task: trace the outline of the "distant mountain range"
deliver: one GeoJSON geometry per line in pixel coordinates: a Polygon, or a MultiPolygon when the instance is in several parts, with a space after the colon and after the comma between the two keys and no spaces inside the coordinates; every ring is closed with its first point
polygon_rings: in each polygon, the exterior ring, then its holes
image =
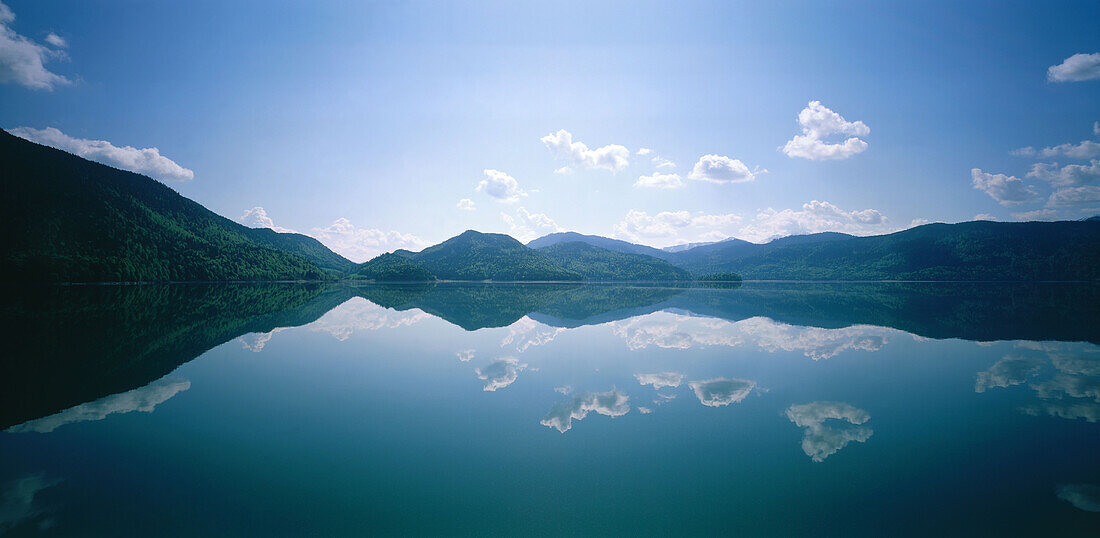
{"type": "Polygon", "coordinates": [[[930,224],[887,235],[860,237],[832,232],[784,237],[761,245],[733,238],[715,243],[679,245],[664,250],[605,237],[568,232],[548,234],[525,245],[507,235],[469,231],[418,252],[400,250],[357,265],[308,236],[246,227],[218,215],[151,178],[102,165],[0,131],[0,159],[5,171],[4,189],[0,189],[0,224],[6,235],[0,259],[0,281],[88,282],[171,281],[319,280],[345,278],[379,281],[479,280],[508,281],[683,281],[718,273],[750,279],[801,280],[1100,280],[1100,219],[1094,217],[1080,221],[1005,223],[978,221],[953,224],[930,224]]]}

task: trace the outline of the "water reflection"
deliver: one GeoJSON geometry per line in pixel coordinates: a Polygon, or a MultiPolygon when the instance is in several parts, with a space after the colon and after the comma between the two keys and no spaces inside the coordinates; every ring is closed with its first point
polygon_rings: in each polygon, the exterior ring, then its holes
{"type": "Polygon", "coordinates": [[[572,428],[572,422],[582,420],[591,412],[610,417],[618,417],[626,414],[630,411],[629,397],[617,389],[613,389],[607,392],[578,394],[571,398],[555,404],[540,422],[542,425],[556,429],[563,434],[572,428]]]}
{"type": "Polygon", "coordinates": [[[1100,512],[1100,485],[1090,484],[1072,484],[1059,487],[1056,493],[1058,498],[1068,502],[1078,509],[1090,512],[1100,512]]]}
{"type": "Polygon", "coordinates": [[[720,407],[739,402],[749,395],[756,386],[756,382],[740,379],[715,378],[707,380],[690,382],[689,386],[694,392],[700,403],[709,407],[720,407]]]}
{"type": "Polygon", "coordinates": [[[837,452],[852,442],[865,442],[873,435],[873,429],[861,425],[870,419],[869,413],[844,402],[817,401],[806,404],[790,406],[785,413],[789,420],[803,429],[802,450],[816,462],[822,462],[829,456],[837,452]]]}
{"type": "Polygon", "coordinates": [[[494,361],[483,367],[475,370],[478,379],[485,380],[486,384],[483,388],[484,391],[494,391],[508,386],[516,381],[518,373],[526,369],[527,365],[519,362],[518,358],[512,357],[506,357],[494,361]]]}
{"type": "Polygon", "coordinates": [[[38,473],[21,477],[7,482],[3,487],[0,502],[0,535],[18,529],[30,531],[32,528],[42,532],[54,526],[54,520],[48,515],[53,511],[42,505],[38,498],[42,491],[57,485],[60,481],[45,478],[44,474],[38,473]]]}
{"type": "Polygon", "coordinates": [[[43,433],[50,433],[59,427],[70,423],[103,420],[109,415],[128,413],[136,411],[150,413],[154,411],[155,407],[179,393],[190,388],[190,381],[179,379],[162,379],[143,387],[107,397],[67,409],[59,413],[24,423],[5,430],[12,433],[30,432],[43,433]]]}

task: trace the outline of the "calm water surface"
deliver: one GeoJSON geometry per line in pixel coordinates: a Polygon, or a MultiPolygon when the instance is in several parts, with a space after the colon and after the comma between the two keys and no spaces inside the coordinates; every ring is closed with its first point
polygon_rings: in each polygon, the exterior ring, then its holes
{"type": "Polygon", "coordinates": [[[693,534],[698,535],[1098,535],[1100,519],[1100,286],[1085,284],[748,284],[732,289],[554,285],[343,286],[319,284],[65,287],[0,290],[4,348],[0,376],[0,534],[29,535],[693,534]]]}

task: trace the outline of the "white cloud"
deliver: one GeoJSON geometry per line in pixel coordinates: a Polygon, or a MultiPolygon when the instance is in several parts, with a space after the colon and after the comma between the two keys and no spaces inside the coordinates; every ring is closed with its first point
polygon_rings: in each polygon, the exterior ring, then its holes
{"type": "Polygon", "coordinates": [[[975,382],[975,392],[982,393],[991,388],[1007,387],[1024,383],[1029,378],[1038,374],[1040,370],[1041,364],[1039,360],[1033,357],[1027,357],[1016,355],[1007,355],[993,364],[990,368],[977,374],[975,382]]]}
{"type": "Polygon", "coordinates": [[[339,341],[346,341],[356,333],[362,331],[373,331],[411,326],[433,318],[431,315],[418,309],[399,311],[377,305],[362,297],[353,297],[331,310],[315,321],[302,327],[310,331],[327,334],[339,341]]]}
{"type": "Polygon", "coordinates": [[[475,355],[475,349],[466,349],[465,350],[461,350],[456,353],[457,358],[462,362],[469,362],[475,355]]]}
{"type": "Polygon", "coordinates": [[[520,206],[513,214],[502,212],[500,217],[509,227],[511,235],[522,242],[527,242],[548,233],[564,231],[553,219],[542,213],[532,213],[520,206]]]}
{"type": "Polygon", "coordinates": [[[996,174],[986,173],[977,168],[973,168],[971,172],[973,188],[983,191],[1000,204],[1004,206],[1018,205],[1027,202],[1032,202],[1038,200],[1038,195],[1033,186],[1027,185],[1020,178],[1003,174],[996,174]]]}
{"type": "Polygon", "coordinates": [[[689,385],[703,406],[716,407],[725,406],[742,401],[756,386],[755,382],[747,380],[739,379],[714,378],[714,379],[690,382],[689,385]]]}
{"type": "Polygon", "coordinates": [[[635,374],[635,377],[641,385],[652,385],[654,389],[658,390],[664,387],[679,387],[684,377],[684,374],[673,372],[662,372],[651,374],[635,374]]]}
{"type": "Polygon", "coordinates": [[[45,39],[47,43],[55,47],[62,48],[67,48],[68,44],[66,40],[60,36],[52,32],[47,35],[45,39]]]}
{"type": "Polygon", "coordinates": [[[109,415],[127,413],[138,411],[149,413],[153,412],[155,407],[178,393],[189,389],[191,384],[188,380],[168,379],[162,378],[146,386],[122,393],[109,396],[73,407],[52,415],[34,420],[9,428],[7,432],[16,433],[25,432],[48,433],[64,425],[77,422],[102,420],[109,415]]]}
{"type": "Polygon", "coordinates": [[[25,139],[62,150],[90,160],[118,168],[146,175],[162,181],[185,181],[193,179],[194,175],[193,171],[182,167],[175,162],[160,154],[157,148],[144,148],[140,149],[129,146],[117,147],[107,141],[73,138],[54,128],[37,129],[26,127],[16,127],[7,132],[25,139]]]}
{"type": "Polygon", "coordinates": [[[733,214],[709,214],[699,213],[693,214],[687,211],[661,212],[651,216],[646,211],[632,210],[622,220],[614,226],[614,237],[635,242],[642,242],[656,246],[665,246],[694,241],[711,241],[724,239],[732,235],[733,227],[741,223],[741,217],[733,214]]]}
{"type": "Polygon", "coordinates": [[[672,189],[682,187],[684,183],[679,175],[674,173],[670,174],[663,174],[658,171],[649,176],[642,175],[634,185],[636,187],[646,187],[672,189]]]}
{"type": "Polygon", "coordinates": [[[329,248],[352,261],[359,263],[367,261],[381,254],[402,248],[417,251],[430,245],[430,243],[412,234],[406,234],[391,230],[387,232],[379,229],[356,227],[350,220],[341,217],[325,228],[313,228],[308,235],[317,239],[329,248]]]}
{"type": "Polygon", "coordinates": [[[563,166],[555,170],[554,173],[560,175],[568,175],[574,173],[574,171],[571,167],[567,166],[563,166]]]}
{"type": "Polygon", "coordinates": [[[539,423],[545,426],[554,428],[563,433],[571,429],[573,420],[582,420],[591,412],[611,417],[622,416],[629,412],[630,407],[628,403],[629,397],[616,389],[601,393],[583,393],[555,404],[547,414],[539,423]]]}
{"type": "Polygon", "coordinates": [[[568,395],[573,391],[573,387],[568,385],[564,385],[566,386],[555,387],[553,390],[563,395],[568,395]]]}
{"type": "MultiPolygon", "coordinates": [[[[55,86],[71,84],[67,78],[49,71],[44,64],[53,58],[66,58],[62,51],[52,50],[17,33],[9,27],[15,19],[15,14],[4,4],[0,2],[0,83],[15,83],[33,89],[52,90],[55,86]]],[[[54,34],[47,36],[47,42],[57,47],[65,47],[64,40],[54,34]],[[57,44],[59,39],[61,44],[57,44]]]]}
{"type": "Polygon", "coordinates": [[[571,159],[576,167],[592,169],[602,169],[617,172],[629,166],[629,151],[625,146],[611,144],[592,150],[583,143],[578,141],[574,142],[571,133],[563,129],[556,133],[552,133],[540,139],[555,156],[560,159],[571,159]]]}
{"type": "Polygon", "coordinates": [[[476,210],[475,203],[470,199],[466,198],[462,198],[456,205],[458,209],[466,211],[472,211],[476,210]]]}
{"type": "Polygon", "coordinates": [[[676,166],[675,162],[665,158],[658,156],[656,156],[651,159],[651,161],[655,166],[657,168],[675,168],[676,166]]]}
{"type": "Polygon", "coordinates": [[[783,148],[783,152],[791,157],[799,157],[813,160],[844,159],[864,151],[868,147],[867,143],[857,137],[869,134],[870,128],[861,121],[848,122],[842,116],[822,105],[820,101],[812,101],[798,114],[798,120],[804,134],[793,137],[783,148]],[[823,139],[829,136],[838,134],[854,135],[840,143],[827,143],[823,139]]]}
{"type": "Polygon", "coordinates": [[[844,402],[818,401],[806,404],[790,406],[786,411],[787,418],[803,429],[802,450],[816,462],[822,462],[829,456],[837,452],[851,442],[865,442],[874,434],[872,429],[861,425],[869,420],[869,413],[844,402]],[[834,424],[826,425],[830,419],[834,424]],[[840,421],[850,423],[844,426],[840,421]]]}
{"type": "Polygon", "coordinates": [[[828,359],[848,351],[876,352],[888,343],[888,337],[894,330],[868,325],[857,325],[836,329],[798,326],[777,322],[765,317],[754,317],[735,323],[737,329],[763,350],[772,353],[779,351],[798,351],[814,361],[828,359]]]}
{"type": "Polygon", "coordinates": [[[1094,53],[1090,54],[1078,53],[1067,58],[1060,64],[1049,67],[1047,75],[1050,82],[1057,82],[1082,81],[1100,78],[1100,53],[1094,53]]]}
{"type": "Polygon", "coordinates": [[[1037,397],[1044,399],[1085,398],[1092,399],[1095,403],[1100,403],[1100,378],[1094,376],[1074,375],[1059,373],[1048,380],[1032,384],[1031,388],[1036,391],[1037,397]]]}
{"type": "Polygon", "coordinates": [[[271,218],[267,214],[265,209],[259,205],[247,210],[237,220],[246,226],[253,228],[269,228],[277,232],[284,233],[296,233],[295,230],[276,226],[271,218]]]}
{"type": "Polygon", "coordinates": [[[508,327],[509,334],[502,338],[500,345],[503,348],[513,344],[517,353],[522,353],[532,347],[545,345],[551,342],[559,335],[567,330],[563,328],[550,326],[537,322],[526,315],[508,327]]]}
{"type": "Polygon", "coordinates": [[[1014,150],[1009,153],[1017,156],[1028,157],[1035,157],[1048,158],[1062,156],[1074,159],[1089,159],[1100,155],[1100,143],[1088,140],[1084,140],[1077,144],[1066,143],[1055,146],[1047,147],[1037,150],[1030,146],[1014,150]]]}
{"type": "Polygon", "coordinates": [[[703,156],[697,161],[688,177],[690,179],[722,184],[754,181],[757,173],[762,173],[767,171],[752,171],[740,160],[714,154],[708,154],[703,156]]]}
{"type": "Polygon", "coordinates": [[[636,154],[640,156],[648,155],[648,154],[652,153],[653,150],[649,148],[641,148],[637,150],[636,154]]]}
{"type": "Polygon", "coordinates": [[[994,216],[987,213],[981,213],[974,216],[972,220],[979,221],[983,220],[986,221],[997,221],[998,219],[994,216]]]}
{"type": "Polygon", "coordinates": [[[511,357],[506,357],[492,362],[482,368],[474,369],[478,379],[485,380],[486,384],[483,388],[484,391],[494,391],[508,386],[517,380],[518,373],[526,369],[527,365],[519,362],[517,358],[511,357]]]}
{"type": "Polygon", "coordinates": [[[508,203],[513,203],[517,201],[522,197],[527,196],[526,192],[519,188],[518,183],[514,178],[503,172],[491,169],[484,169],[485,178],[479,182],[476,188],[477,192],[483,192],[501,202],[508,203]]]}
{"type": "Polygon", "coordinates": [[[1062,500],[1067,501],[1080,510],[1092,512],[1100,512],[1100,486],[1093,484],[1073,484],[1059,486],[1056,492],[1057,497],[1062,500]]]}
{"type": "Polygon", "coordinates": [[[879,210],[871,209],[845,211],[828,202],[814,200],[803,205],[801,210],[787,209],[780,211],[769,208],[759,212],[752,223],[745,226],[737,233],[738,237],[755,242],[765,242],[778,237],[831,231],[849,233],[855,235],[867,235],[888,232],[889,221],[879,210]]]}
{"type": "Polygon", "coordinates": [[[638,406],[637,408],[640,413],[643,414],[648,414],[652,413],[652,409],[642,406],[638,406]]]}
{"type": "Polygon", "coordinates": [[[1074,187],[1066,187],[1056,190],[1049,198],[1048,205],[1056,207],[1100,204],[1100,186],[1089,185],[1074,187]]]}
{"type": "Polygon", "coordinates": [[[1027,176],[1051,182],[1054,186],[1072,186],[1088,184],[1100,181],[1100,160],[1092,159],[1089,164],[1083,165],[1075,164],[1059,167],[1057,163],[1035,163],[1027,176]]]}
{"type": "Polygon", "coordinates": [[[1048,209],[1042,209],[1023,212],[1014,212],[1010,215],[1015,219],[1021,221],[1046,221],[1059,220],[1060,214],[1058,210],[1046,208],[1048,209]]]}
{"type": "Polygon", "coordinates": [[[1095,121],[1093,126],[1093,130],[1094,134],[1096,134],[1100,135],[1100,121],[1095,121]]]}

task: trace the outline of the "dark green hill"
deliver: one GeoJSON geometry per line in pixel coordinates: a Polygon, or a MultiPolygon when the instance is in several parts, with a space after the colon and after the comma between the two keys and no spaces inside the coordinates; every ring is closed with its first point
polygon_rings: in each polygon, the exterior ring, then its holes
{"type": "Polygon", "coordinates": [[[543,254],[529,248],[508,235],[498,234],[489,234],[468,230],[460,235],[411,255],[406,255],[438,278],[448,280],[540,281],[577,281],[583,278],[577,273],[566,269],[543,254]]]}
{"type": "Polygon", "coordinates": [[[759,249],[755,252],[712,253],[708,255],[677,259],[673,262],[695,274],[719,272],[735,272],[748,279],[863,280],[941,280],[964,281],[992,280],[1017,281],[1059,280],[1100,280],[1100,223],[1079,221],[1008,223],[976,221],[956,224],[930,224],[887,235],[785,245],[759,249]]]}
{"type": "Polygon", "coordinates": [[[582,242],[557,243],[537,250],[565,268],[580,274],[587,280],[594,281],[674,281],[691,280],[691,274],[665,261],[648,255],[617,252],[582,242]]]}
{"type": "Polygon", "coordinates": [[[617,252],[636,254],[640,254],[662,258],[668,253],[655,248],[600,236],[582,234],[574,232],[560,232],[549,234],[529,242],[527,246],[533,249],[539,249],[561,243],[580,242],[617,252]]]}
{"type": "Polygon", "coordinates": [[[359,265],[351,277],[383,282],[410,282],[433,281],[437,278],[429,271],[407,257],[394,253],[387,253],[376,257],[369,261],[359,265]]]}
{"type": "Polygon", "coordinates": [[[0,162],[3,168],[3,187],[0,191],[0,229],[4,229],[3,251],[0,255],[0,281],[217,281],[311,279],[325,278],[324,271],[297,254],[307,247],[303,241],[255,231],[212,212],[148,177],[98,164],[0,131],[0,162]],[[296,243],[294,254],[277,250],[283,244],[296,243]]]}
{"type": "Polygon", "coordinates": [[[266,228],[250,228],[247,233],[248,237],[258,244],[271,249],[294,254],[307,260],[320,268],[341,273],[350,272],[356,268],[357,264],[330,250],[315,238],[300,233],[282,233],[266,228]]]}

